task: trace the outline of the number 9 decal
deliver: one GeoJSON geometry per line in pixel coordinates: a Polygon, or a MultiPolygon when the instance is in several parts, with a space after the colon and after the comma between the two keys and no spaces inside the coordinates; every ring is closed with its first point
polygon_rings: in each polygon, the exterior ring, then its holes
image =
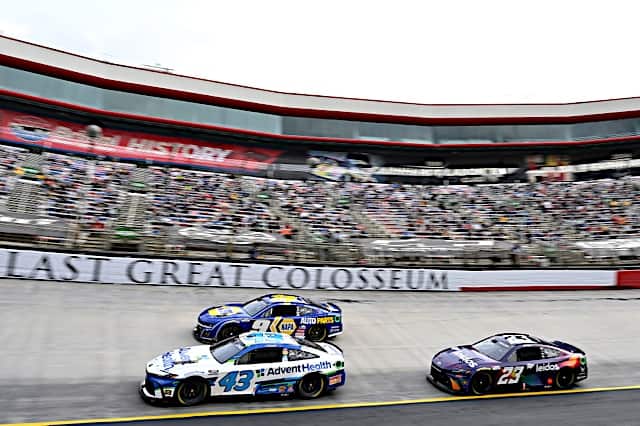
{"type": "Polygon", "coordinates": [[[268,331],[271,321],[267,319],[260,319],[253,322],[252,329],[254,330],[264,332],[268,331]]]}

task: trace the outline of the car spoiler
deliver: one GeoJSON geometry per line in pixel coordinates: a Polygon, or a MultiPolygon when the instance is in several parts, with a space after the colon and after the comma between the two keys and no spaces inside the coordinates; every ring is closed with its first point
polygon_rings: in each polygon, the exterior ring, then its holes
{"type": "Polygon", "coordinates": [[[577,347],[565,342],[564,342],[556,340],[551,342],[553,345],[562,349],[569,351],[573,353],[585,354],[585,352],[577,347]]]}

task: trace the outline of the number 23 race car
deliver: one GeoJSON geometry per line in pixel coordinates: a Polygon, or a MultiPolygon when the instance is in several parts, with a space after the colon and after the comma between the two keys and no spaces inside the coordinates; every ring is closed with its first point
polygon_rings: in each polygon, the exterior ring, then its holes
{"type": "Polygon", "coordinates": [[[199,314],[197,324],[193,331],[194,336],[199,342],[207,343],[223,340],[251,330],[282,333],[305,338],[312,341],[323,341],[330,337],[340,334],[343,330],[341,309],[333,303],[325,303],[317,302],[294,295],[270,294],[255,299],[243,304],[235,303],[207,308],[199,314]]]}
{"type": "Polygon", "coordinates": [[[213,396],[250,395],[283,395],[296,394],[303,398],[314,398],[345,384],[344,358],[342,352],[337,346],[327,343],[316,343],[278,333],[248,332],[213,345],[204,345],[182,348],[167,352],[147,362],[145,378],[139,388],[141,397],[148,402],[171,402],[186,406],[198,404],[213,396]]]}
{"type": "Polygon", "coordinates": [[[492,336],[470,345],[454,347],[439,352],[433,358],[427,379],[438,388],[450,393],[480,395],[493,391],[508,390],[549,389],[564,389],[571,388],[578,381],[586,379],[588,373],[586,356],[583,351],[567,343],[556,341],[549,342],[526,334],[506,333],[492,336]]]}

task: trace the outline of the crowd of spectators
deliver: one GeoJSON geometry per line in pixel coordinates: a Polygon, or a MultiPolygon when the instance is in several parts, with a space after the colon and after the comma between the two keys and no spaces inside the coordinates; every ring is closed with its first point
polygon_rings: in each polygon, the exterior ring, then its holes
{"type": "MultiPolygon", "coordinates": [[[[638,220],[640,197],[640,180],[634,177],[578,182],[430,186],[364,183],[339,183],[319,180],[291,181],[236,176],[175,168],[148,167],[147,203],[146,220],[154,227],[198,227],[223,233],[264,232],[295,240],[301,239],[334,243],[369,237],[446,239],[450,240],[489,239],[522,243],[572,241],[640,237],[640,224],[638,220]]],[[[50,153],[43,153],[41,178],[45,201],[40,210],[41,214],[75,221],[93,229],[104,229],[117,214],[129,189],[129,179],[136,165],[110,161],[101,161],[50,153]]],[[[8,197],[25,152],[0,145],[0,205],[8,197]]]]}

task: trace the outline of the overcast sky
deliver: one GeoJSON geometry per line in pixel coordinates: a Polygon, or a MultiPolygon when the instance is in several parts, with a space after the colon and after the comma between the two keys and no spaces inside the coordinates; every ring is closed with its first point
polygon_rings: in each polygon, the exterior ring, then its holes
{"type": "Polygon", "coordinates": [[[109,61],[134,65],[160,64],[178,73],[269,89],[293,92],[426,103],[487,103],[562,102],[640,96],[639,1],[504,0],[376,1],[337,0],[307,1],[179,0],[21,0],[1,2],[0,31],[6,35],[109,61]]]}

